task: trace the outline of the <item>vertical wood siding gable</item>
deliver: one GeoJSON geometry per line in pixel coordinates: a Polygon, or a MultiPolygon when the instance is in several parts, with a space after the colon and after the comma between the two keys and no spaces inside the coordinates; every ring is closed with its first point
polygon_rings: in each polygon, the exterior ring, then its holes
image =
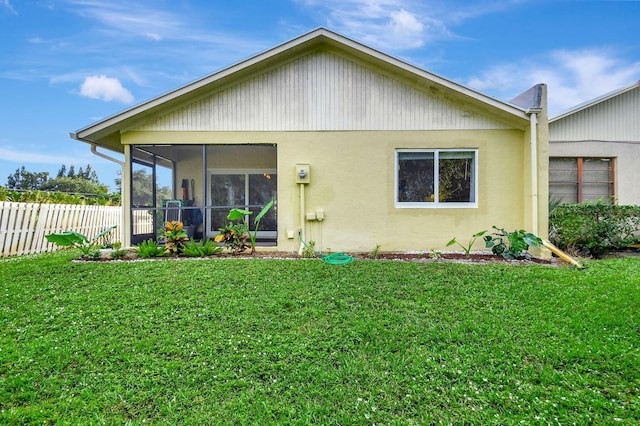
{"type": "Polygon", "coordinates": [[[448,99],[445,95],[401,81],[329,52],[316,52],[262,73],[242,82],[225,88],[145,123],[135,130],[177,131],[265,131],[350,130],[426,130],[471,129],[508,129],[504,123],[489,117],[466,111],[462,105],[448,99]]]}
{"type": "Polygon", "coordinates": [[[549,124],[550,141],[589,140],[628,141],[640,141],[640,87],[620,95],[553,122],[549,124]]]}

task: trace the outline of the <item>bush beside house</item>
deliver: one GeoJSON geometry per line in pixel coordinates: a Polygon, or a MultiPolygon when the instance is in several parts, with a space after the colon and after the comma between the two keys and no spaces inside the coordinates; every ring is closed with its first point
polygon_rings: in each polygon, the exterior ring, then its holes
{"type": "Polygon", "coordinates": [[[640,243],[640,206],[620,205],[611,205],[601,201],[594,203],[566,204],[558,206],[549,215],[549,234],[551,242],[563,250],[599,257],[613,250],[624,249],[631,245],[640,243]]]}
{"type": "Polygon", "coordinates": [[[35,190],[13,190],[0,186],[0,201],[31,203],[60,204],[87,205],[119,206],[121,201],[119,193],[89,195],[87,194],[72,194],[60,192],[54,192],[35,190]]]}

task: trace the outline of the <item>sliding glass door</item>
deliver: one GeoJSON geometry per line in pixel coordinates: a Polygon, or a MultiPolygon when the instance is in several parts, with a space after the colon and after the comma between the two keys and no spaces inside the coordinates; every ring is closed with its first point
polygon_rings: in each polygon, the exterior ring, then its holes
{"type": "MultiPolygon", "coordinates": [[[[208,211],[208,227],[207,234],[211,237],[218,233],[219,228],[228,224],[227,215],[230,209],[237,208],[248,210],[254,213],[248,217],[251,231],[255,229],[253,220],[266,204],[277,197],[277,176],[275,170],[245,169],[221,170],[209,170],[209,198],[208,203],[211,207],[208,211]]],[[[257,236],[259,240],[274,240],[277,235],[277,217],[276,208],[272,208],[261,220],[257,236]]]]}

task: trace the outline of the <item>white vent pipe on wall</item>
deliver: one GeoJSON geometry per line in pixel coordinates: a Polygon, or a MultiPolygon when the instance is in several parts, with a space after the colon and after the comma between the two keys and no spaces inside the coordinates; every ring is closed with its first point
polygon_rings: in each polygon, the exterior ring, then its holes
{"type": "Polygon", "coordinates": [[[539,223],[538,206],[538,166],[537,158],[538,154],[537,133],[537,116],[542,110],[539,108],[530,108],[527,112],[530,116],[530,135],[531,139],[530,144],[530,152],[531,160],[530,158],[531,176],[531,219],[532,223],[530,232],[537,236],[539,231],[538,221],[539,223]]]}

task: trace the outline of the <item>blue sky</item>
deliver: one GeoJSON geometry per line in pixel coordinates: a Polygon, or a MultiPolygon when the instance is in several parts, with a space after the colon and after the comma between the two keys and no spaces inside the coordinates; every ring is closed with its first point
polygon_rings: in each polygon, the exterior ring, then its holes
{"type": "Polygon", "coordinates": [[[129,0],[0,0],[0,186],[22,164],[30,171],[48,171],[54,175],[62,164],[84,167],[90,162],[102,182],[112,186],[119,167],[91,154],[88,145],[69,139],[69,133],[265,50],[321,26],[506,102],[536,83],[548,84],[550,114],[556,114],[580,103],[640,80],[640,1],[489,0],[129,0]]]}

